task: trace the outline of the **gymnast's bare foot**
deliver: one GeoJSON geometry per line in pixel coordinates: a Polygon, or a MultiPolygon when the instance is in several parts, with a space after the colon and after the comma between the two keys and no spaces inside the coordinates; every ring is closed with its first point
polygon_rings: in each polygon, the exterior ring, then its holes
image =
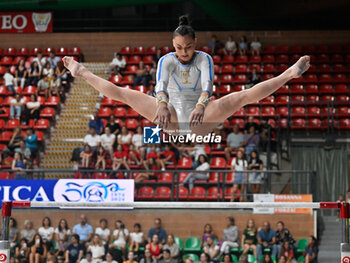
{"type": "Polygon", "coordinates": [[[82,77],[83,73],[87,71],[87,69],[82,65],[74,60],[73,57],[66,56],[62,59],[64,64],[64,65],[71,73],[73,77],[82,77]]]}
{"type": "Polygon", "coordinates": [[[300,58],[294,65],[289,68],[291,76],[291,78],[298,78],[305,72],[309,69],[310,65],[310,57],[308,56],[304,56],[300,58]]]}

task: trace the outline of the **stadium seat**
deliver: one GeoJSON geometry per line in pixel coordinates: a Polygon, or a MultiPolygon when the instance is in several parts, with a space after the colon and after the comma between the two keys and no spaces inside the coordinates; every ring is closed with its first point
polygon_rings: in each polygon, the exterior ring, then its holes
{"type": "Polygon", "coordinates": [[[126,117],[126,109],[123,107],[116,107],[113,111],[113,113],[115,117],[119,117],[121,118],[126,117]]]}
{"type": "Polygon", "coordinates": [[[154,191],[152,187],[148,186],[143,186],[138,190],[137,199],[150,200],[152,200],[154,196],[154,191]]]}
{"type": "Polygon", "coordinates": [[[220,83],[223,84],[231,84],[233,81],[232,75],[228,74],[223,74],[225,75],[221,75],[220,78],[220,83]]]}
{"type": "Polygon", "coordinates": [[[172,48],[168,46],[163,46],[161,49],[162,56],[163,55],[170,53],[172,50],[172,48]]]}
{"type": "Polygon", "coordinates": [[[278,55],[276,58],[276,63],[281,63],[279,64],[284,63],[289,63],[289,59],[288,55],[278,55]]]}
{"type": "Polygon", "coordinates": [[[336,109],[336,113],[335,115],[337,118],[342,117],[346,117],[350,116],[350,107],[342,106],[344,107],[340,107],[336,109]]]}
{"type": "Polygon", "coordinates": [[[319,107],[313,106],[314,107],[309,107],[307,110],[307,116],[310,117],[319,117],[321,112],[320,108],[319,107]]]}
{"type": "Polygon", "coordinates": [[[1,109],[5,112],[1,114],[0,113],[0,118],[9,118],[10,114],[10,109],[8,108],[3,108],[1,109]]]}
{"type": "Polygon", "coordinates": [[[10,106],[11,100],[15,98],[12,96],[7,96],[4,100],[2,105],[5,106],[10,106]]]}
{"type": "Polygon", "coordinates": [[[60,105],[60,98],[57,96],[52,96],[48,98],[45,103],[45,106],[54,106],[56,107],[60,105]]]}
{"type": "Polygon", "coordinates": [[[183,241],[180,237],[176,237],[175,235],[174,240],[174,242],[178,245],[181,252],[182,252],[184,248],[183,241]]]}
{"type": "Polygon", "coordinates": [[[285,95],[279,95],[281,96],[277,96],[276,101],[277,104],[282,105],[287,105],[289,101],[289,96],[285,95]]]}
{"type": "Polygon", "coordinates": [[[108,179],[108,174],[105,172],[97,172],[93,173],[93,179],[108,179]]]}
{"type": "Polygon", "coordinates": [[[132,48],[129,46],[125,46],[121,48],[119,52],[121,55],[128,55],[126,56],[132,55],[132,48]]]}
{"type": "Polygon", "coordinates": [[[230,55],[225,55],[224,57],[223,55],[222,62],[224,64],[230,64],[234,63],[234,56],[230,55]]]}
{"type": "Polygon", "coordinates": [[[235,73],[247,73],[248,71],[248,66],[245,64],[240,64],[236,65],[235,69],[235,73]]]}
{"type": "Polygon", "coordinates": [[[107,106],[111,107],[114,106],[115,102],[114,100],[107,97],[104,97],[101,101],[101,106],[107,106]]]}
{"type": "Polygon", "coordinates": [[[233,91],[236,92],[237,92],[241,91],[245,89],[245,85],[234,85],[233,87],[233,91]]]}
{"type": "Polygon", "coordinates": [[[270,63],[275,63],[275,59],[274,55],[264,55],[262,60],[263,64],[270,63]]]}
{"type": "MultiPolygon", "coordinates": [[[[181,200],[187,200],[188,198],[189,193],[188,192],[188,188],[181,186],[183,187],[179,187],[178,196],[180,201],[181,200]]],[[[174,197],[177,198],[177,191],[175,187],[174,192],[174,197]]]]}
{"type": "Polygon", "coordinates": [[[318,71],[318,70],[315,64],[311,64],[309,69],[306,71],[309,73],[317,73],[318,71]]]}
{"type": "Polygon", "coordinates": [[[345,95],[339,95],[337,96],[336,96],[335,100],[336,104],[339,104],[337,105],[345,103],[347,104],[349,101],[349,96],[345,95]]]}
{"type": "Polygon", "coordinates": [[[191,169],[192,167],[192,159],[187,157],[181,157],[178,162],[177,167],[179,169],[191,169]]]}
{"type": "Polygon", "coordinates": [[[225,169],[226,167],[226,162],[225,158],[221,157],[215,157],[211,159],[210,167],[213,169],[225,169]]]}
{"type": "Polygon", "coordinates": [[[289,53],[295,54],[299,54],[303,53],[302,48],[302,46],[298,45],[294,45],[289,48],[289,53]]]}
{"type": "Polygon", "coordinates": [[[34,47],[33,49],[32,47],[31,54],[32,56],[36,56],[38,54],[36,53],[42,52],[42,49],[38,47],[34,47]]]}
{"type": "Polygon", "coordinates": [[[173,180],[173,173],[167,172],[163,172],[161,173],[160,174],[158,180],[158,182],[166,182],[171,183],[173,180]]]}
{"type": "Polygon", "coordinates": [[[55,48],[51,47],[47,47],[44,51],[43,54],[44,56],[48,56],[50,52],[52,52],[56,53],[56,52],[55,48]]]}
{"type": "Polygon", "coordinates": [[[329,64],[322,64],[318,66],[318,68],[319,72],[324,73],[329,73],[331,72],[331,68],[329,64]]]}
{"type": "Polygon", "coordinates": [[[227,84],[225,85],[220,85],[219,92],[220,96],[223,95],[225,95],[231,93],[231,85],[227,84]]]}
{"type": "Polygon", "coordinates": [[[239,55],[237,56],[235,61],[237,62],[235,63],[248,63],[248,57],[245,55],[239,55]]]}
{"type": "Polygon", "coordinates": [[[224,64],[221,69],[221,73],[224,73],[222,74],[226,73],[233,74],[234,69],[233,65],[228,64],[224,64]]]}
{"type": "Polygon", "coordinates": [[[153,63],[153,56],[147,55],[148,56],[144,56],[143,59],[144,64],[152,65],[153,63]]]}
{"type": "Polygon", "coordinates": [[[306,85],[305,90],[307,94],[318,94],[319,92],[318,85],[314,84],[308,84],[310,85],[306,85]]]}
{"type": "Polygon", "coordinates": [[[12,130],[19,126],[20,126],[20,121],[16,119],[11,119],[13,120],[8,120],[4,128],[10,130],[12,130]]]}
{"type": "Polygon", "coordinates": [[[266,54],[273,54],[277,51],[276,50],[275,46],[265,46],[263,50],[263,53],[266,54]]]}
{"type": "Polygon", "coordinates": [[[233,119],[232,119],[230,123],[232,125],[230,126],[238,125],[240,129],[243,129],[245,125],[244,120],[239,118],[235,118],[233,119]]]}
{"type": "Polygon", "coordinates": [[[350,130],[350,119],[348,118],[346,119],[341,119],[339,120],[339,124],[337,126],[338,129],[341,129],[350,130]]]}
{"type": "Polygon", "coordinates": [[[193,187],[190,193],[189,199],[192,200],[205,200],[206,194],[205,189],[202,187],[200,187],[196,186],[198,187],[193,187]]]}
{"type": "MultiPolygon", "coordinates": [[[[233,187],[226,187],[225,190],[225,197],[224,197],[226,201],[231,199],[231,198],[233,191],[233,187]]],[[[234,179],[233,180],[234,182],[234,179]]]]}
{"type": "Polygon", "coordinates": [[[321,74],[319,78],[319,82],[322,83],[331,83],[333,82],[332,77],[330,74],[321,74]]]}
{"type": "Polygon", "coordinates": [[[319,96],[317,95],[310,95],[306,96],[306,102],[309,104],[317,104],[319,101],[319,96]]]}
{"type": "Polygon", "coordinates": [[[324,84],[320,86],[319,93],[324,94],[333,94],[333,86],[329,84],[324,84]]]}
{"type": "Polygon", "coordinates": [[[35,124],[34,129],[42,130],[46,130],[50,127],[50,123],[48,119],[40,119],[36,122],[36,126],[35,124]]]}
{"type": "Polygon", "coordinates": [[[288,107],[278,107],[276,111],[276,115],[288,116],[288,107]]]}
{"type": "Polygon", "coordinates": [[[289,51],[289,47],[285,45],[281,46],[278,46],[276,49],[276,53],[281,54],[287,54],[289,51]]]}
{"type": "Polygon", "coordinates": [[[300,84],[295,84],[291,86],[290,92],[293,94],[304,94],[304,86],[300,84]]]}
{"type": "Polygon", "coordinates": [[[346,70],[343,64],[334,64],[333,67],[333,72],[337,73],[341,73],[346,72],[346,70]]]}
{"type": "MultiPolygon", "coordinates": [[[[214,81],[214,84],[218,84],[219,82],[219,77],[216,73],[214,76],[213,83],[214,81]]],[[[214,85],[214,86],[215,86],[216,85],[214,85]]],[[[213,91],[213,93],[214,93],[214,92],[213,91]]]]}
{"type": "Polygon", "coordinates": [[[135,130],[139,125],[137,120],[133,118],[129,118],[131,119],[126,119],[125,123],[125,127],[128,129],[133,130],[135,130]]]}
{"type": "Polygon", "coordinates": [[[199,260],[199,256],[196,254],[186,254],[182,256],[183,261],[185,261],[186,258],[188,258],[192,260],[192,262],[198,262],[199,260]]]}
{"type": "MultiPolygon", "coordinates": [[[[208,181],[210,183],[218,183],[219,180],[220,182],[220,173],[215,172],[213,173],[214,172],[210,173],[210,175],[208,181]]],[[[221,176],[222,178],[222,175],[221,176]]]]}
{"type": "Polygon", "coordinates": [[[297,249],[297,253],[302,253],[304,252],[306,247],[308,243],[308,239],[306,238],[298,240],[297,245],[298,243],[297,249]]]}
{"type": "Polygon", "coordinates": [[[347,80],[347,76],[346,78],[345,74],[342,74],[338,73],[340,74],[335,74],[334,77],[333,82],[336,83],[346,83],[348,82],[347,80]]]}
{"type": "Polygon", "coordinates": [[[1,133],[0,137],[0,141],[5,142],[7,143],[7,141],[8,143],[11,137],[12,137],[13,133],[12,131],[5,131],[1,133]]]}
{"type": "Polygon", "coordinates": [[[261,100],[259,103],[265,105],[273,105],[275,103],[275,99],[274,96],[270,95],[272,96],[269,96],[261,100]]]}
{"type": "Polygon", "coordinates": [[[294,129],[305,129],[306,123],[305,119],[299,118],[294,119],[292,121],[291,128],[294,129]]]}
{"type": "Polygon", "coordinates": [[[212,56],[214,64],[220,64],[221,62],[221,56],[217,55],[213,55],[215,56],[212,56]]]}
{"type": "Polygon", "coordinates": [[[22,94],[22,88],[20,86],[16,86],[14,87],[16,94],[19,93],[17,94],[22,94]]]}
{"type": "Polygon", "coordinates": [[[3,56],[5,57],[2,57],[0,61],[0,65],[7,66],[11,65],[13,61],[12,57],[8,56],[3,56]]]}
{"type": "Polygon", "coordinates": [[[210,201],[215,201],[221,198],[222,196],[222,190],[218,191],[218,187],[216,186],[208,188],[206,199],[210,201]]]}
{"type": "Polygon", "coordinates": [[[141,127],[146,127],[153,126],[153,123],[150,121],[146,119],[142,119],[140,123],[141,127]]]}
{"type": "Polygon", "coordinates": [[[17,49],[13,47],[10,47],[6,49],[4,53],[5,56],[16,56],[17,54],[17,49]]]}
{"type": "Polygon", "coordinates": [[[316,84],[318,81],[317,75],[315,74],[305,74],[304,81],[305,83],[309,83],[316,84]]]}
{"type": "Polygon", "coordinates": [[[294,117],[304,117],[306,111],[304,107],[296,106],[298,107],[292,107],[291,112],[291,116],[294,117]]]}
{"type": "Polygon", "coordinates": [[[137,55],[132,55],[134,56],[130,56],[128,60],[128,64],[139,64],[141,61],[141,57],[137,55]]]}
{"type": "Polygon", "coordinates": [[[219,65],[215,64],[214,67],[214,73],[216,74],[220,74],[221,73],[221,69],[219,65]]]}
{"type": "Polygon", "coordinates": [[[5,126],[5,121],[2,119],[0,119],[0,129],[3,129],[5,126]]]}
{"type": "Polygon", "coordinates": [[[275,93],[278,94],[289,94],[289,87],[288,85],[284,85],[278,89],[275,93]]]}
{"type": "Polygon", "coordinates": [[[317,130],[321,130],[323,128],[322,123],[322,121],[320,119],[316,118],[310,118],[312,119],[308,119],[307,128],[310,129],[317,130]]]}
{"type": "Polygon", "coordinates": [[[294,55],[291,55],[289,59],[290,61],[290,63],[294,64],[295,63],[300,59],[301,55],[297,54],[292,54],[294,55]]]}
{"type": "Polygon", "coordinates": [[[293,105],[298,104],[304,104],[304,96],[300,95],[294,95],[290,97],[290,103],[295,104],[293,105]]]}
{"type": "Polygon", "coordinates": [[[328,55],[326,54],[321,54],[319,55],[318,55],[316,60],[318,64],[319,63],[330,63],[330,59],[328,55]]]}
{"type": "Polygon", "coordinates": [[[209,46],[202,46],[198,48],[200,49],[199,50],[209,54],[211,53],[211,50],[209,46]]]}
{"type": "Polygon", "coordinates": [[[29,96],[35,94],[37,88],[34,86],[30,85],[26,87],[25,87],[22,93],[22,95],[29,96]]]}
{"type": "Polygon", "coordinates": [[[40,118],[53,118],[55,115],[55,109],[50,107],[46,107],[42,109],[40,113],[40,118]]]}
{"type": "Polygon", "coordinates": [[[156,55],[157,53],[158,48],[155,46],[151,46],[147,48],[145,52],[146,55],[156,55]]]}
{"type": "Polygon", "coordinates": [[[247,80],[247,76],[243,74],[235,74],[234,79],[234,83],[246,84],[247,80]]]}
{"type": "Polygon", "coordinates": [[[344,59],[342,55],[338,54],[334,54],[333,56],[332,54],[331,61],[333,63],[344,63],[344,59]]]}
{"type": "Polygon", "coordinates": [[[249,106],[251,107],[247,107],[246,110],[246,115],[249,116],[258,116],[260,115],[260,111],[259,107],[249,106]]]}
{"type": "Polygon", "coordinates": [[[320,97],[320,101],[326,103],[330,102],[329,103],[334,101],[334,96],[330,95],[324,95],[320,97]]]}
{"type": "Polygon", "coordinates": [[[145,54],[145,50],[143,46],[137,46],[139,47],[135,47],[133,51],[134,56],[135,55],[138,55],[143,56],[145,54]]]}
{"type": "Polygon", "coordinates": [[[249,68],[249,70],[251,73],[254,68],[258,73],[261,72],[261,66],[258,64],[251,64],[249,68]]]}
{"type": "Polygon", "coordinates": [[[69,50],[69,55],[76,56],[80,56],[82,53],[80,48],[78,47],[74,47],[69,50]]]}
{"type": "Polygon", "coordinates": [[[169,187],[161,186],[156,188],[155,197],[156,200],[171,200],[171,189],[169,187]]]}
{"type": "Polygon", "coordinates": [[[274,65],[272,64],[265,64],[263,67],[263,72],[266,73],[273,73],[273,75],[276,71],[276,69],[274,65]]]}
{"type": "Polygon", "coordinates": [[[266,117],[274,117],[275,115],[275,108],[273,107],[267,106],[269,107],[263,107],[261,112],[261,116],[266,117]]]}
{"type": "Polygon", "coordinates": [[[1,180],[6,179],[10,179],[10,173],[8,172],[0,172],[0,179],[3,179],[1,180]]]}
{"type": "Polygon", "coordinates": [[[138,71],[138,66],[136,65],[127,65],[126,70],[122,72],[124,73],[122,74],[128,75],[132,74],[136,74],[137,69],[138,71]]]}
{"type": "Polygon", "coordinates": [[[69,53],[68,49],[64,47],[60,47],[57,51],[57,55],[60,56],[65,56],[69,54],[69,53]]]}

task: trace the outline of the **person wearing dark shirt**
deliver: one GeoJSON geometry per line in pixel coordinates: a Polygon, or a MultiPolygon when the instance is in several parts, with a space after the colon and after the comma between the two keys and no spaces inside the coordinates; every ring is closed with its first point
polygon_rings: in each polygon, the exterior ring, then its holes
{"type": "Polygon", "coordinates": [[[73,234],[71,238],[71,242],[72,242],[67,248],[65,258],[65,263],[79,263],[82,258],[83,254],[84,247],[80,244],[79,235],[75,234],[73,234]]]}
{"type": "Polygon", "coordinates": [[[155,227],[150,229],[147,236],[149,244],[150,242],[151,244],[151,240],[154,234],[157,234],[159,238],[159,242],[162,244],[164,244],[165,243],[167,239],[167,235],[165,230],[161,227],[161,220],[160,218],[156,218],[154,221],[154,223],[155,227]]]}
{"type": "Polygon", "coordinates": [[[272,256],[276,258],[276,251],[277,253],[276,244],[276,236],[275,238],[276,232],[272,229],[270,227],[270,223],[266,221],[263,223],[263,227],[258,234],[257,256],[258,260],[259,259],[265,249],[270,249],[271,251],[272,256]]]}
{"type": "MultiPolygon", "coordinates": [[[[115,135],[115,138],[119,138],[118,137],[119,133],[120,135],[121,128],[118,122],[115,122],[115,118],[114,115],[111,115],[109,121],[106,126],[107,127],[109,127],[111,131],[111,133],[115,135]]],[[[117,141],[119,140],[116,139],[114,145],[114,149],[117,145],[117,141]]]]}
{"type": "Polygon", "coordinates": [[[97,134],[102,134],[104,127],[103,121],[99,118],[97,111],[94,115],[93,120],[92,118],[89,122],[89,128],[94,127],[96,131],[97,134]]]}
{"type": "Polygon", "coordinates": [[[278,259],[281,255],[281,252],[284,242],[288,242],[291,248],[297,248],[297,244],[290,232],[285,226],[283,221],[278,221],[277,224],[276,237],[277,255],[278,259]]]}
{"type": "Polygon", "coordinates": [[[318,252],[317,241],[315,237],[314,236],[310,236],[308,240],[308,244],[303,253],[305,257],[305,262],[310,263],[318,263],[317,256],[318,258],[318,252]]]}
{"type": "Polygon", "coordinates": [[[247,255],[247,254],[251,248],[252,249],[255,257],[257,257],[257,246],[256,248],[257,242],[257,230],[255,226],[254,220],[250,219],[248,222],[247,226],[244,230],[242,237],[242,241],[243,255],[247,255]]]}
{"type": "Polygon", "coordinates": [[[262,174],[259,172],[258,171],[263,169],[263,162],[260,160],[259,155],[257,151],[252,151],[250,155],[250,158],[248,164],[248,170],[255,171],[250,173],[249,174],[249,182],[251,185],[251,189],[253,193],[259,193],[261,185],[263,182],[262,174]]]}
{"type": "Polygon", "coordinates": [[[248,119],[248,120],[245,125],[244,128],[244,133],[248,133],[250,129],[251,126],[254,126],[256,132],[260,131],[259,130],[259,126],[258,124],[254,122],[254,118],[253,116],[249,116],[248,119]]]}
{"type": "Polygon", "coordinates": [[[214,55],[217,53],[220,47],[220,42],[218,40],[216,35],[212,35],[211,40],[209,43],[209,47],[211,51],[211,54],[214,55]]]}

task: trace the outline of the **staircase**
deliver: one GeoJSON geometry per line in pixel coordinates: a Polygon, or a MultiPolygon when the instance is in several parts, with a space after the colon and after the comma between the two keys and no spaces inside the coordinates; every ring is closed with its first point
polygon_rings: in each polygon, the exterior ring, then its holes
{"type": "MultiPolygon", "coordinates": [[[[46,145],[46,149],[41,167],[44,169],[72,169],[74,165],[70,161],[74,148],[82,146],[83,138],[87,133],[89,120],[96,110],[96,105],[100,99],[97,91],[83,80],[79,78],[77,78],[67,97],[66,101],[62,108],[61,114],[57,118],[55,127],[51,128],[51,139],[46,145]]],[[[103,78],[107,78],[108,64],[106,63],[85,63],[84,66],[95,74],[103,78]]],[[[66,173],[68,174],[51,172],[45,174],[45,178],[71,178],[73,173],[66,173]]]]}
{"type": "Polygon", "coordinates": [[[341,222],[336,220],[336,216],[323,216],[322,218],[323,220],[324,230],[320,238],[319,247],[318,262],[323,263],[340,262],[340,254],[341,232],[341,222]]]}

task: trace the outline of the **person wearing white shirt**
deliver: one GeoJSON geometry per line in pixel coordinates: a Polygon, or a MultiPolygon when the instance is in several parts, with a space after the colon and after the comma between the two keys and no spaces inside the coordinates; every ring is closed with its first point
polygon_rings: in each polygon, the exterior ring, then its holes
{"type": "Polygon", "coordinates": [[[51,246],[51,241],[53,240],[54,236],[54,229],[51,225],[51,221],[49,217],[44,217],[42,223],[42,228],[41,226],[38,230],[38,232],[43,240],[43,242],[50,246],[51,246]]]}
{"type": "Polygon", "coordinates": [[[225,44],[225,48],[224,51],[225,55],[234,55],[237,51],[237,46],[234,40],[233,39],[232,35],[230,35],[227,40],[225,44]]]}
{"type": "Polygon", "coordinates": [[[102,257],[103,257],[105,253],[105,249],[102,243],[98,234],[95,234],[93,237],[92,241],[89,245],[87,250],[91,252],[92,254],[92,259],[96,261],[97,262],[102,262],[102,257]]]}
{"type": "Polygon", "coordinates": [[[124,70],[126,66],[126,62],[124,57],[122,57],[122,55],[118,53],[115,53],[115,56],[110,64],[110,69],[115,72],[113,73],[116,74],[120,75],[120,73],[124,70]]]}
{"type": "Polygon", "coordinates": [[[113,260],[113,254],[112,256],[111,252],[107,252],[106,255],[106,260],[101,263],[122,263],[120,262],[116,262],[118,261],[113,260]]]}
{"type": "Polygon", "coordinates": [[[135,248],[135,251],[139,251],[138,250],[140,246],[144,241],[144,234],[141,230],[141,226],[139,223],[135,223],[134,226],[134,232],[131,232],[130,235],[131,242],[130,246],[129,251],[133,251],[135,248]]]}
{"type": "Polygon", "coordinates": [[[209,179],[209,172],[207,172],[210,168],[210,166],[208,162],[207,163],[207,159],[206,155],[201,154],[198,159],[199,161],[199,166],[196,168],[196,172],[192,172],[188,174],[188,175],[185,179],[182,185],[189,183],[189,190],[191,191],[194,185],[194,181],[197,180],[205,180],[209,179]]]}
{"type": "Polygon", "coordinates": [[[253,41],[251,42],[250,47],[252,54],[253,55],[259,55],[261,50],[262,44],[261,46],[261,42],[260,42],[258,37],[255,37],[253,41]]]}
{"type": "Polygon", "coordinates": [[[95,231],[95,234],[98,234],[100,237],[104,245],[109,242],[110,238],[110,233],[111,233],[109,228],[108,227],[108,221],[105,219],[101,219],[99,223],[100,223],[100,227],[97,227],[95,231]]]}
{"type": "Polygon", "coordinates": [[[35,120],[39,119],[39,116],[40,102],[39,102],[34,94],[33,93],[30,97],[30,101],[26,103],[25,107],[24,116],[25,114],[25,119],[28,125],[30,119],[34,119],[35,120]]]}
{"type": "Polygon", "coordinates": [[[244,154],[240,149],[237,153],[236,158],[233,158],[231,164],[231,170],[235,172],[234,184],[236,184],[241,185],[240,192],[243,193],[244,191],[245,186],[244,184],[248,182],[248,174],[244,172],[244,171],[248,169],[248,164],[244,157],[244,154]]]}
{"type": "Polygon", "coordinates": [[[124,224],[119,220],[118,219],[115,223],[115,231],[114,229],[113,234],[114,242],[108,246],[110,247],[108,248],[114,248],[118,247],[124,250],[126,249],[126,240],[127,240],[129,235],[129,231],[126,229],[124,224]]]}
{"type": "Polygon", "coordinates": [[[47,61],[46,60],[43,56],[42,52],[38,52],[37,55],[38,56],[34,58],[32,64],[34,61],[37,62],[38,68],[39,66],[39,71],[41,72],[43,68],[46,64],[47,61]]]}
{"type": "Polygon", "coordinates": [[[8,91],[9,92],[13,94],[15,94],[14,83],[15,79],[13,75],[10,73],[10,69],[8,67],[6,70],[6,73],[3,75],[4,83],[8,91]]]}
{"type": "Polygon", "coordinates": [[[88,251],[86,254],[84,259],[80,260],[80,262],[78,263],[96,263],[99,261],[94,260],[92,256],[92,252],[88,251]]]}
{"type": "Polygon", "coordinates": [[[10,100],[10,115],[11,119],[14,119],[15,117],[19,120],[21,116],[22,110],[25,103],[24,97],[23,99],[22,97],[21,99],[20,94],[16,94],[15,98],[10,100]]]}
{"type": "Polygon", "coordinates": [[[60,248],[59,243],[61,241],[64,247],[68,247],[69,240],[71,233],[71,231],[68,226],[66,219],[61,219],[59,222],[58,226],[59,227],[55,228],[55,232],[56,248],[60,248]]]}
{"type": "Polygon", "coordinates": [[[96,135],[96,131],[94,127],[90,127],[89,132],[84,138],[84,144],[88,144],[90,146],[91,150],[96,151],[98,145],[100,144],[101,138],[97,133],[96,135]]]}
{"type": "Polygon", "coordinates": [[[100,136],[101,140],[101,145],[105,150],[109,152],[110,155],[113,155],[114,150],[113,148],[115,141],[115,135],[111,133],[111,131],[109,127],[105,127],[105,133],[100,136]]]}

